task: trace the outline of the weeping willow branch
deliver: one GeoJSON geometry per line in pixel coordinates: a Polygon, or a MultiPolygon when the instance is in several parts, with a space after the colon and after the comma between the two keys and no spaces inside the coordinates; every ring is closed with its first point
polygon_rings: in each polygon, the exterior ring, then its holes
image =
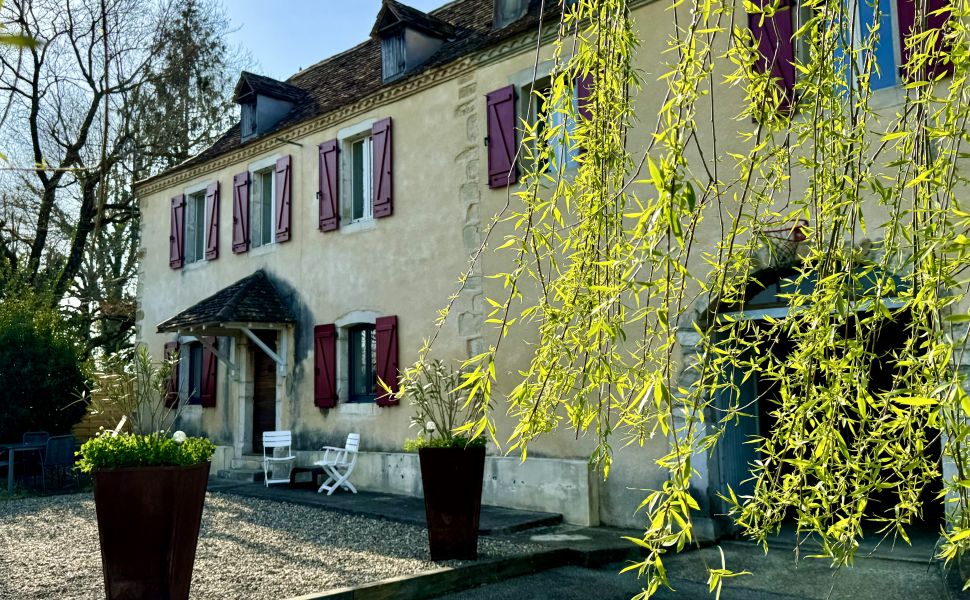
{"type": "MultiPolygon", "coordinates": [[[[794,9],[779,2],[734,4],[710,0],[672,0],[666,12],[671,27],[660,74],[647,81],[638,69],[638,36],[632,10],[625,0],[583,0],[565,5],[557,36],[549,48],[554,66],[548,90],[533,91],[538,118],[522,124],[519,154],[526,170],[507,210],[491,222],[473,268],[486,250],[499,253],[509,268],[492,274],[503,292],[487,300],[495,336],[487,351],[464,362],[461,386],[473,415],[458,431],[499,441],[494,412],[503,407],[515,424],[504,445],[525,459],[531,442],[554,431],[594,432],[599,444],[590,459],[609,475],[615,444],[665,443],[666,453],[655,462],[668,476],[641,504],[647,527],[635,542],[647,553],[634,567],[644,579],[644,599],[667,583],[662,557],[695,542],[694,519],[707,502],[692,486],[699,460],[707,460],[761,406],[768,406],[770,432],[752,437],[756,448],[750,479],[722,490],[719,501],[740,531],[763,544],[789,518],[802,536],[815,536],[834,566],[851,565],[865,526],[908,542],[908,529],[945,498],[949,509],[940,557],[953,560],[970,546],[966,439],[970,406],[965,377],[968,322],[966,297],[970,218],[961,171],[970,108],[967,85],[969,57],[964,5],[953,4],[944,28],[928,30],[926,0],[917,2],[914,32],[906,36],[901,105],[879,109],[877,48],[896,39],[880,27],[880,15],[856,31],[857,2],[806,0],[794,9]],[[797,9],[795,85],[788,89],[775,78],[781,54],[762,55],[755,32],[775,26],[797,9]],[[495,392],[497,358],[510,331],[518,326],[539,335],[513,389],[500,397],[495,392]],[[644,86],[666,89],[653,132],[644,132],[633,109],[644,86]],[[749,316],[744,306],[768,284],[765,273],[774,274],[782,310],[774,316],[749,316]],[[592,79],[591,95],[577,99],[575,81],[592,79]],[[491,241],[498,226],[512,230],[500,243],[491,241]],[[761,397],[743,391],[754,378],[761,397]]],[[[737,573],[716,564],[708,568],[712,590],[737,573]]],[[[444,323],[461,287],[437,322],[444,323]]],[[[421,351],[421,362],[430,355],[434,338],[421,351]]],[[[403,375],[417,377],[421,363],[403,375]]]]}

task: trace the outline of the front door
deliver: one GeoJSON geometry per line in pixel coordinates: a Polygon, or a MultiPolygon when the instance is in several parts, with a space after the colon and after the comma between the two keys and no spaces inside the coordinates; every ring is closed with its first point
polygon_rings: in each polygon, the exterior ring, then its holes
{"type": "MultiPolygon", "coordinates": [[[[276,363],[261,349],[254,344],[252,348],[254,357],[253,414],[253,453],[259,453],[263,452],[263,432],[276,430],[276,363]]],[[[275,350],[277,335],[275,331],[261,331],[256,334],[268,347],[275,350]]]]}

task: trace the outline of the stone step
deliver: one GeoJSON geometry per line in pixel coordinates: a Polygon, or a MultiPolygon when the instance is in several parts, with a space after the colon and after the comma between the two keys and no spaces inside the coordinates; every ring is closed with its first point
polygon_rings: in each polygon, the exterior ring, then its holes
{"type": "Polygon", "coordinates": [[[256,470],[262,470],[262,456],[249,456],[245,455],[241,458],[233,458],[230,463],[231,469],[256,470]]]}
{"type": "Polygon", "coordinates": [[[264,473],[262,469],[227,469],[219,470],[217,474],[217,478],[237,481],[258,482],[262,482],[264,479],[264,473]]]}

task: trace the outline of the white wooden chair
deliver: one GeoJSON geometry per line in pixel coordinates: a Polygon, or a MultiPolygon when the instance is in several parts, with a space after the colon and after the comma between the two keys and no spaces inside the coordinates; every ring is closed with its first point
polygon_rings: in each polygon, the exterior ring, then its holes
{"type": "Polygon", "coordinates": [[[357,462],[360,439],[359,433],[350,433],[347,438],[345,448],[329,447],[320,448],[324,453],[323,459],[314,463],[325,471],[328,477],[318,490],[318,494],[327,491],[327,495],[331,495],[337,489],[342,487],[355,494],[357,493],[356,488],[350,483],[349,478],[353,471],[357,462]]]}
{"type": "Polygon", "coordinates": [[[289,471],[292,467],[296,458],[292,453],[291,445],[292,441],[291,431],[267,431],[263,433],[263,455],[264,481],[267,488],[270,484],[289,483],[289,471]],[[275,475],[279,465],[289,463],[286,478],[271,478],[270,473],[275,475]],[[285,451],[278,451],[280,449],[285,449],[285,451]],[[269,449],[270,454],[266,455],[269,449]]]}

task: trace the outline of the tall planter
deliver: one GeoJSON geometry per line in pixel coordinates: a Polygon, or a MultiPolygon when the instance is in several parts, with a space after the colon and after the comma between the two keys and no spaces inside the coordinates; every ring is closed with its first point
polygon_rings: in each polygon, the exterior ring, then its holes
{"type": "Polygon", "coordinates": [[[188,600],[210,464],[208,462],[190,466],[143,467],[97,470],[93,472],[93,484],[107,600],[188,600]]]}
{"type": "Polygon", "coordinates": [[[483,482],[485,447],[470,448],[421,448],[419,452],[431,558],[436,561],[454,559],[477,559],[477,547],[483,482]]]}

